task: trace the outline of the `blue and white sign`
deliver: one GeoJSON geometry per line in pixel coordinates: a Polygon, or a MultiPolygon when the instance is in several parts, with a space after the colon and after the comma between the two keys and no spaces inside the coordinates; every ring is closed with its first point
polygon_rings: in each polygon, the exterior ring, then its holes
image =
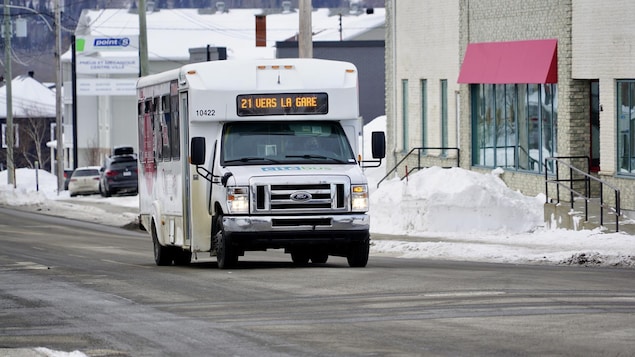
{"type": "Polygon", "coordinates": [[[98,48],[117,48],[122,47],[124,48],[130,45],[130,37],[123,37],[121,38],[95,38],[93,41],[93,47],[98,48]]]}
{"type": "Polygon", "coordinates": [[[76,52],[78,56],[90,54],[95,52],[112,51],[129,51],[138,52],[139,44],[138,35],[130,35],[126,36],[78,36],[76,39],[76,52]]]}

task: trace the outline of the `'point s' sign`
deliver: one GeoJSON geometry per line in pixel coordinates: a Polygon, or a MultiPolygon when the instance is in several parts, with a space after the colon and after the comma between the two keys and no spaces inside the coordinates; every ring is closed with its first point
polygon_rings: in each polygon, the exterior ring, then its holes
{"type": "Polygon", "coordinates": [[[124,38],[95,38],[93,42],[93,47],[100,47],[98,48],[107,47],[128,47],[130,43],[130,38],[126,37],[122,37],[124,38]]]}
{"type": "Polygon", "coordinates": [[[138,35],[131,35],[129,36],[119,36],[115,37],[103,36],[77,36],[75,44],[77,54],[86,54],[94,52],[107,51],[138,51],[139,46],[138,41],[138,35]]]}

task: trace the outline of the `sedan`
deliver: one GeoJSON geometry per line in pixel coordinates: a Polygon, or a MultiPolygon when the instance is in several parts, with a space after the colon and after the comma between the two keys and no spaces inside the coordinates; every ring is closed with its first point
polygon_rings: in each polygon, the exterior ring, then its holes
{"type": "Polygon", "coordinates": [[[99,193],[99,181],[100,177],[99,166],[91,166],[87,167],[78,167],[73,173],[69,182],[68,188],[71,198],[80,194],[92,194],[99,193]]]}

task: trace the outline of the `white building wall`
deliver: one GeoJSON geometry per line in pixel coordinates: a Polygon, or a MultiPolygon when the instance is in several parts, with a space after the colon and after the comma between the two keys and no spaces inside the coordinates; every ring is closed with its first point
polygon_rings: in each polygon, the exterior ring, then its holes
{"type": "Polygon", "coordinates": [[[387,62],[387,72],[393,71],[394,84],[386,89],[395,91],[386,95],[394,97],[394,103],[390,103],[387,113],[389,122],[389,134],[394,140],[391,148],[394,152],[393,158],[389,157],[389,164],[399,160],[404,152],[416,147],[422,147],[424,141],[422,137],[422,94],[421,81],[426,80],[426,147],[442,147],[441,126],[441,80],[447,80],[447,147],[458,147],[457,130],[456,93],[460,88],[457,82],[459,70],[459,0],[445,1],[434,1],[400,0],[398,1],[387,1],[389,26],[395,31],[393,38],[387,41],[387,56],[394,56],[394,66],[392,60],[387,62]],[[406,146],[403,141],[403,98],[402,83],[403,79],[408,79],[407,117],[408,135],[406,146]]]}
{"type": "Polygon", "coordinates": [[[577,79],[598,79],[600,88],[600,101],[603,109],[600,113],[600,146],[601,174],[606,175],[612,175],[616,173],[616,159],[617,155],[615,141],[617,129],[616,112],[616,79],[630,79],[635,77],[635,22],[627,19],[635,19],[635,4],[630,0],[613,0],[609,2],[599,2],[591,0],[575,0],[572,5],[572,52],[573,56],[572,65],[572,78],[577,79]]]}
{"type": "Polygon", "coordinates": [[[572,4],[572,77],[576,79],[597,79],[600,87],[600,103],[602,107],[600,114],[600,177],[621,188],[622,208],[634,210],[633,204],[635,196],[635,185],[632,178],[617,177],[617,116],[616,79],[635,79],[635,20],[635,3],[631,0],[615,0],[600,2],[589,0],[574,0],[572,4]]]}
{"type": "Polygon", "coordinates": [[[132,146],[135,148],[135,152],[138,152],[137,117],[137,102],[135,96],[112,96],[111,99],[112,106],[111,107],[112,123],[110,143],[112,147],[121,146],[132,146]]]}

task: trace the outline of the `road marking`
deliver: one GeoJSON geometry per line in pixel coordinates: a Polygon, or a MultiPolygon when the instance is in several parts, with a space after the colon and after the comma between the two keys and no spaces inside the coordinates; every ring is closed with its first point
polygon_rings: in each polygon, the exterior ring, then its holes
{"type": "Polygon", "coordinates": [[[505,295],[508,293],[501,291],[468,291],[464,292],[451,292],[435,293],[423,294],[423,296],[428,297],[467,297],[490,296],[494,296],[505,295]]]}
{"type": "Polygon", "coordinates": [[[25,270],[46,270],[51,268],[34,262],[30,262],[26,261],[28,262],[17,262],[10,264],[0,265],[0,271],[4,271],[25,270]]]}
{"type": "Polygon", "coordinates": [[[106,259],[104,259],[100,260],[104,262],[111,263],[121,265],[131,266],[145,268],[145,269],[149,269],[151,267],[141,265],[125,263],[106,259]]]}

